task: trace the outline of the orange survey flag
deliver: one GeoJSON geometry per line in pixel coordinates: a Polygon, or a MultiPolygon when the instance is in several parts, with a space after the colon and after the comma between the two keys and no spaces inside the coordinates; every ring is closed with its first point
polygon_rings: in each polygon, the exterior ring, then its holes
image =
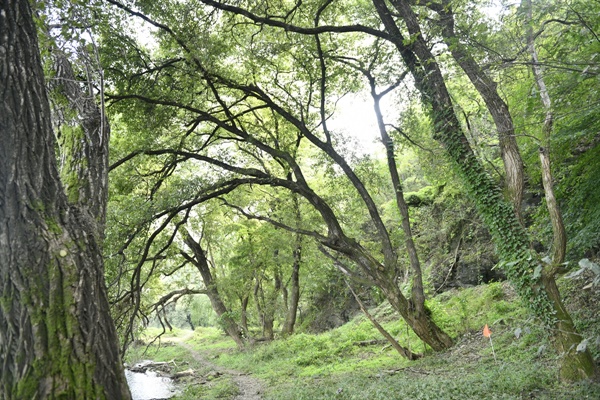
{"type": "Polygon", "coordinates": [[[485,324],[483,331],[483,336],[489,338],[490,338],[491,334],[491,330],[489,329],[487,324],[485,324]]]}

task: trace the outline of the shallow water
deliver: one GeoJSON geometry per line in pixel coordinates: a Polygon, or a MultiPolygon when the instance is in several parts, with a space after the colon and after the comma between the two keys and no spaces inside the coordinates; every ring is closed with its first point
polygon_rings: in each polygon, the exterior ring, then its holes
{"type": "Polygon", "coordinates": [[[127,369],[125,372],[127,380],[132,396],[132,400],[167,399],[173,397],[176,391],[173,382],[170,378],[159,376],[155,371],[148,371],[144,373],[133,372],[127,369]]]}

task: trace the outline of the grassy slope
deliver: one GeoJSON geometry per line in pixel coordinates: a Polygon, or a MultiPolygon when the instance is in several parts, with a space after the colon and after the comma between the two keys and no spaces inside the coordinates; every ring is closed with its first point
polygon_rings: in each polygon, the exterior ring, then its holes
{"type": "MultiPolygon", "coordinates": [[[[431,353],[413,336],[408,334],[406,327],[386,306],[376,309],[376,315],[386,328],[405,345],[410,344],[414,351],[427,353],[423,359],[411,362],[402,359],[390,348],[383,344],[360,346],[356,342],[382,338],[364,317],[360,316],[340,328],[319,335],[299,334],[239,352],[235,350],[233,342],[220,335],[216,330],[198,329],[189,343],[214,363],[251,373],[264,380],[267,390],[264,396],[268,399],[493,399],[600,399],[600,384],[590,382],[567,386],[556,381],[558,356],[548,342],[546,332],[529,319],[524,309],[515,301],[510,286],[506,283],[487,285],[444,294],[428,303],[435,318],[456,340],[456,346],[443,353],[431,353]],[[481,336],[481,329],[485,323],[490,324],[497,361],[495,362],[489,340],[481,336]],[[521,331],[518,338],[514,335],[517,328],[521,331]]],[[[584,316],[579,322],[587,337],[599,337],[597,302],[592,302],[588,311],[581,307],[577,288],[566,288],[567,298],[572,297],[577,308],[575,316],[584,316]]],[[[232,398],[236,389],[224,382],[214,390],[205,386],[195,395],[205,398],[232,398]]],[[[595,355],[598,360],[598,346],[591,342],[595,355]]],[[[198,398],[190,391],[183,398],[198,398]]]]}

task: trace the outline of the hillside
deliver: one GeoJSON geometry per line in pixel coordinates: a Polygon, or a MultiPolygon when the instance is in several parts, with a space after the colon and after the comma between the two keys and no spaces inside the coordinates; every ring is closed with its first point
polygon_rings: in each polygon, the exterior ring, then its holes
{"type": "MultiPolygon", "coordinates": [[[[385,328],[404,344],[410,343],[413,351],[422,352],[424,357],[415,361],[405,360],[390,348],[368,320],[360,315],[341,327],[317,335],[301,333],[288,338],[258,343],[243,351],[236,350],[234,342],[215,328],[198,328],[194,331],[176,330],[162,336],[160,349],[154,344],[142,355],[145,346],[137,347],[128,353],[130,362],[145,358],[161,361],[175,360],[177,367],[172,371],[194,369],[197,373],[182,380],[183,392],[175,399],[239,399],[246,398],[283,399],[585,399],[600,398],[600,383],[586,381],[576,384],[561,383],[557,379],[560,354],[555,353],[548,340],[549,334],[535,322],[518,302],[510,285],[506,283],[495,283],[445,293],[428,302],[436,319],[455,339],[455,345],[448,351],[433,353],[413,338],[407,338],[405,325],[387,305],[371,310],[385,328]],[[487,323],[491,327],[494,352],[488,339],[482,336],[481,328],[487,323]],[[259,393],[240,395],[248,384],[259,393]],[[239,376],[246,376],[250,381],[240,383],[239,376]]],[[[585,279],[562,281],[565,297],[597,360],[600,315],[597,306],[600,296],[597,291],[580,290],[586,283],[585,279]]],[[[159,332],[147,330],[147,339],[159,332]]]]}

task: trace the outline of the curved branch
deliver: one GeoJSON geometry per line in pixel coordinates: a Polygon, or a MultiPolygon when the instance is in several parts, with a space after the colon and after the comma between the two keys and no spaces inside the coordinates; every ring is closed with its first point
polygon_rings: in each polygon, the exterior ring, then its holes
{"type": "Polygon", "coordinates": [[[258,24],[262,24],[274,27],[278,27],[283,29],[287,32],[292,32],[307,35],[314,35],[324,33],[354,33],[359,32],[389,40],[389,35],[385,32],[359,24],[343,26],[331,26],[301,27],[267,17],[262,17],[242,8],[211,0],[199,0],[203,3],[220,10],[229,12],[246,17],[248,19],[258,24]]]}

